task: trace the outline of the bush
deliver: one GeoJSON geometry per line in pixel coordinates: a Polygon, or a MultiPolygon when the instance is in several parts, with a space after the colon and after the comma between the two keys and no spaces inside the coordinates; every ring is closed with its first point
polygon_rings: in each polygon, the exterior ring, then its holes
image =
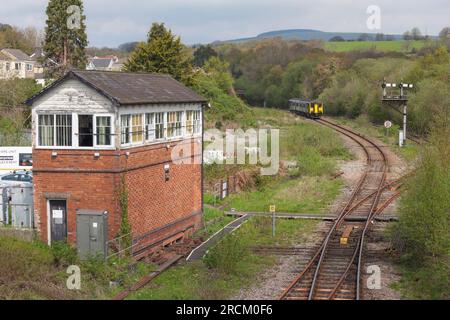
{"type": "Polygon", "coordinates": [[[407,193],[401,198],[400,219],[391,231],[394,245],[401,255],[401,261],[407,269],[407,275],[404,280],[407,288],[412,291],[411,295],[430,298],[443,298],[449,296],[450,281],[448,276],[450,268],[450,214],[450,149],[447,138],[450,136],[449,117],[445,119],[440,119],[441,125],[434,121],[435,130],[430,139],[431,145],[424,147],[417,170],[408,183],[407,193]]]}
{"type": "Polygon", "coordinates": [[[51,246],[51,250],[53,257],[54,262],[57,266],[66,265],[72,265],[76,263],[78,259],[77,252],[76,248],[74,248],[66,243],[64,242],[53,242],[51,246]]]}
{"type": "Polygon", "coordinates": [[[222,240],[214,247],[210,250],[204,259],[204,263],[210,268],[213,268],[227,274],[233,274],[237,273],[237,266],[241,259],[246,256],[247,252],[247,248],[243,242],[241,237],[237,236],[234,234],[230,234],[222,240]]]}

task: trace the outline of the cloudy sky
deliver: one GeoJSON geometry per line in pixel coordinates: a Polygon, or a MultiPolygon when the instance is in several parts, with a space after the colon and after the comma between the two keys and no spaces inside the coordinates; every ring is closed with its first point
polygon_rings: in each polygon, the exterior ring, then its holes
{"type": "MultiPolygon", "coordinates": [[[[417,25],[425,34],[436,35],[445,25],[449,25],[450,5],[448,0],[315,0],[311,1],[301,0],[84,0],[90,46],[116,46],[124,42],[144,40],[152,22],[164,22],[177,34],[181,36],[184,43],[189,44],[200,43],[254,36],[265,31],[299,28],[317,29],[324,31],[363,32],[372,32],[367,29],[366,22],[370,15],[366,13],[368,6],[377,5],[381,10],[381,33],[401,33],[417,25]]],[[[32,26],[43,28],[45,23],[45,10],[48,0],[0,0],[8,4],[1,6],[0,23],[7,23],[21,27],[32,26]]]]}

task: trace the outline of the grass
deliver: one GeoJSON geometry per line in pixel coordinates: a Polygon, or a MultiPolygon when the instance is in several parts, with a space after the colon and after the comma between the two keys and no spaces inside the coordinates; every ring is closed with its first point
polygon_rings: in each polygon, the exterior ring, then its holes
{"type": "Polygon", "coordinates": [[[151,270],[154,266],[138,263],[130,270],[130,261],[126,259],[110,261],[105,264],[103,260],[93,258],[86,261],[78,261],[74,248],[59,246],[55,248],[51,248],[39,241],[28,242],[9,237],[0,237],[0,269],[7,272],[0,273],[0,299],[31,299],[35,300],[56,299],[104,299],[109,298],[122,289],[122,285],[113,289],[109,287],[109,281],[119,281],[126,286],[136,281],[151,270]],[[79,265],[81,272],[81,291],[71,291],[67,289],[66,282],[69,276],[66,272],[68,265],[79,265]]]}
{"type": "Polygon", "coordinates": [[[206,238],[212,235],[224,227],[232,221],[233,221],[233,217],[225,216],[223,212],[217,209],[205,207],[204,210],[204,215],[205,227],[197,232],[197,234],[206,238]]]}
{"type": "Polygon", "coordinates": [[[256,191],[249,191],[238,194],[234,194],[223,200],[222,204],[229,208],[234,208],[238,211],[259,212],[267,212],[270,205],[276,205],[277,212],[296,213],[322,213],[333,201],[339,193],[342,186],[342,181],[338,179],[331,181],[329,177],[323,176],[319,177],[313,176],[307,176],[305,177],[288,180],[282,180],[256,191]]]}
{"type": "MultiPolygon", "coordinates": [[[[239,211],[254,211],[263,212],[268,211],[269,205],[276,204],[278,212],[305,213],[321,213],[335,198],[339,193],[342,183],[340,179],[333,180],[329,178],[336,172],[336,160],[349,159],[353,157],[344,146],[341,139],[331,129],[317,125],[284,111],[264,108],[252,108],[255,117],[261,127],[269,127],[280,128],[281,132],[280,139],[280,159],[297,162],[297,168],[290,170],[282,176],[272,177],[260,177],[254,182],[255,187],[239,194],[233,194],[224,200],[219,201],[209,194],[204,198],[207,203],[212,204],[216,201],[227,208],[234,208],[239,211]]],[[[220,165],[211,166],[211,170],[222,170],[220,165]]]]}
{"type": "Polygon", "coordinates": [[[398,132],[400,128],[398,125],[393,125],[393,127],[387,132],[384,126],[379,126],[375,125],[369,121],[367,117],[361,115],[358,119],[352,120],[345,118],[333,118],[333,120],[339,123],[347,126],[356,130],[361,133],[370,137],[374,137],[383,142],[390,147],[390,150],[394,152],[408,163],[412,163],[416,160],[420,150],[420,146],[415,143],[408,140],[408,143],[403,147],[399,147],[398,142],[398,132]]]}
{"type": "Polygon", "coordinates": [[[374,48],[376,51],[387,52],[402,52],[406,53],[414,49],[418,50],[424,47],[427,41],[411,41],[409,46],[406,41],[400,40],[396,41],[362,41],[340,42],[327,42],[325,46],[325,50],[336,52],[346,52],[353,51],[366,50],[374,48]]]}
{"type": "Polygon", "coordinates": [[[393,289],[400,291],[403,297],[407,299],[430,300],[448,300],[450,297],[450,283],[449,279],[450,269],[450,264],[448,261],[445,263],[430,263],[421,268],[415,268],[411,266],[403,265],[399,266],[402,276],[401,280],[392,285],[393,289]]]}
{"type": "Polygon", "coordinates": [[[131,295],[128,299],[135,300],[159,300],[163,299],[178,300],[213,299],[228,299],[240,289],[247,287],[255,283],[257,275],[265,269],[269,268],[276,263],[276,258],[269,256],[259,256],[251,252],[250,247],[256,245],[264,245],[300,243],[315,229],[316,222],[308,220],[277,220],[277,236],[272,239],[271,230],[271,220],[264,218],[252,218],[233,234],[219,244],[215,252],[209,254],[205,261],[198,261],[191,263],[185,263],[168,270],[146,287],[131,295]],[[218,261],[222,261],[221,265],[233,266],[226,270],[219,267],[211,267],[211,263],[206,263],[210,255],[219,255],[218,261]],[[236,245],[241,249],[243,254],[238,259],[234,259],[236,245]]]}

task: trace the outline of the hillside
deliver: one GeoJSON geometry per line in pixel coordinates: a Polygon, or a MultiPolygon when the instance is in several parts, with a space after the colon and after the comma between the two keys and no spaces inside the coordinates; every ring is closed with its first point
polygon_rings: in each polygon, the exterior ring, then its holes
{"type": "MultiPolygon", "coordinates": [[[[227,43],[239,43],[270,38],[275,38],[279,37],[286,40],[311,40],[315,39],[319,40],[328,41],[334,37],[338,36],[342,38],[347,41],[356,41],[363,35],[368,35],[370,40],[375,40],[376,33],[340,32],[326,32],[318,30],[310,29],[291,29],[287,30],[283,30],[271,31],[259,34],[255,37],[242,38],[225,41],[222,42],[227,43]]],[[[390,36],[394,40],[402,40],[404,36],[400,35],[385,34],[390,36]]],[[[435,39],[435,36],[431,36],[430,39],[435,39]]]]}
{"type": "MultiPolygon", "coordinates": [[[[253,37],[238,39],[230,40],[224,42],[237,43],[263,39],[280,37],[286,40],[308,40],[317,39],[327,41],[334,37],[339,36],[346,40],[356,40],[364,33],[338,32],[326,32],[317,30],[309,29],[292,29],[288,30],[282,30],[266,32],[253,37]]],[[[402,39],[402,35],[391,35],[396,40],[402,39]]],[[[374,33],[368,35],[374,38],[376,34],[374,33]]]]}

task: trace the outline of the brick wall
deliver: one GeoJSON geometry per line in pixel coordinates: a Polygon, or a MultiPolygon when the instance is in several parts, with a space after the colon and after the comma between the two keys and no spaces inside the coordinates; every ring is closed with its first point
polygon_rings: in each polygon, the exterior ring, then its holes
{"type": "MultiPolygon", "coordinates": [[[[58,156],[52,157],[52,150],[33,149],[35,195],[35,220],[42,239],[47,242],[47,198],[67,197],[68,211],[68,240],[72,243],[76,242],[76,209],[108,210],[109,237],[113,238],[117,233],[120,226],[121,216],[117,198],[122,176],[124,174],[129,196],[129,218],[135,238],[144,238],[147,243],[165,239],[187,229],[191,226],[198,227],[201,223],[201,164],[187,164],[177,165],[171,162],[172,147],[170,148],[163,144],[112,151],[56,150],[58,156]],[[164,167],[166,163],[170,165],[168,182],[167,182],[164,167]],[[95,151],[101,155],[97,160],[94,156],[95,151]]],[[[182,142],[189,146],[196,142],[187,140],[182,142]]]]}

